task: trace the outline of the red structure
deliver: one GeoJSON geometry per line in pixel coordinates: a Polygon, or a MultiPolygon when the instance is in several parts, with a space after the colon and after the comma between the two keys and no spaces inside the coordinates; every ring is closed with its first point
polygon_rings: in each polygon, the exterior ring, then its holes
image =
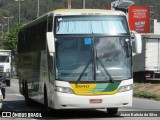
{"type": "Polygon", "coordinates": [[[139,33],[150,33],[150,6],[130,6],[128,10],[128,17],[130,29],[135,31],[139,33]]]}

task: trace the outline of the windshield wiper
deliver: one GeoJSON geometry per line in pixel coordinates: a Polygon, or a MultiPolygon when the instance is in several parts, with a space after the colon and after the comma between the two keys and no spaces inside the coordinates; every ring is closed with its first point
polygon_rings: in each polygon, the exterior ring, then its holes
{"type": "Polygon", "coordinates": [[[129,44],[126,40],[125,42],[124,49],[126,53],[126,56],[128,59],[131,55],[130,46],[129,48],[129,44]]]}
{"type": "Polygon", "coordinates": [[[80,83],[79,82],[87,69],[93,58],[93,56],[88,62],[80,75],[77,81],[76,82],[76,83],[80,83]]]}
{"type": "Polygon", "coordinates": [[[98,60],[100,64],[103,68],[105,72],[109,77],[110,79],[110,83],[114,83],[114,80],[111,75],[107,69],[107,67],[106,69],[102,61],[100,61],[102,60],[97,57],[97,61],[98,60]]]}

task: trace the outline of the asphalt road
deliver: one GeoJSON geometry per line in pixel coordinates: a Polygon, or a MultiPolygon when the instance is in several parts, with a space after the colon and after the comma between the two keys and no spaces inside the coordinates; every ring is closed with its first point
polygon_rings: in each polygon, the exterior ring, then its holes
{"type": "MultiPolygon", "coordinates": [[[[17,120],[26,119],[35,120],[40,118],[42,116],[41,120],[43,119],[66,120],[66,119],[71,120],[69,119],[76,120],[102,120],[111,119],[115,120],[120,119],[126,120],[128,119],[135,120],[140,119],[156,120],[160,119],[160,102],[152,100],[141,99],[133,98],[133,107],[129,108],[120,108],[119,111],[118,115],[112,116],[108,115],[104,109],[92,110],[68,110],[52,111],[52,112],[47,114],[47,115],[43,113],[44,108],[43,105],[36,103],[35,103],[31,106],[29,106],[25,105],[24,98],[21,94],[20,96],[19,89],[18,80],[16,79],[12,79],[11,82],[11,86],[6,89],[6,97],[3,102],[4,106],[3,112],[3,116],[7,114],[5,113],[8,112],[12,111],[13,116],[16,118],[13,118],[17,120]],[[39,118],[35,117],[32,117],[32,115],[35,116],[37,115],[40,116],[39,118]],[[23,118],[17,117],[16,116],[16,115],[23,116],[23,118]],[[18,112],[18,114],[14,114],[17,112],[18,112]],[[29,116],[30,116],[30,118],[26,118],[29,116]],[[15,113],[13,113],[14,110],[15,113]],[[32,114],[35,113],[37,114],[32,114]]],[[[13,119],[11,118],[6,118],[2,117],[0,120],[13,119]]]]}

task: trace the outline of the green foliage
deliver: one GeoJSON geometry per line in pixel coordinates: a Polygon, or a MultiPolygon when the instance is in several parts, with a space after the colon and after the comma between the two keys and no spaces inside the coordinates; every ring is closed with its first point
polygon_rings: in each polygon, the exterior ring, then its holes
{"type": "MultiPolygon", "coordinates": [[[[19,3],[13,0],[0,0],[0,19],[0,24],[4,24],[7,22],[6,19],[3,19],[3,15],[4,16],[14,16],[14,17],[10,22],[10,27],[16,26],[14,25],[18,23],[19,13],[19,3]]],[[[37,18],[38,0],[24,0],[20,5],[20,11],[21,23],[26,23],[31,21],[37,18]]],[[[67,0],[39,0],[39,14],[40,16],[50,11],[57,9],[67,9],[68,7],[67,0]]],[[[106,9],[106,6],[110,6],[112,1],[116,1],[114,0],[85,0],[85,6],[86,8],[97,9],[106,9]]],[[[160,3],[155,0],[132,0],[135,1],[135,5],[141,5],[150,6],[154,6],[154,17],[155,19],[159,19],[160,17],[159,10],[160,12],[160,6],[159,8],[160,3]]],[[[82,0],[72,0],[72,9],[78,9],[82,8],[82,0]]]]}
{"type": "Polygon", "coordinates": [[[149,98],[151,99],[152,97],[152,99],[156,97],[156,96],[157,95],[153,94],[147,92],[141,91],[137,92],[135,92],[134,95],[136,97],[149,98]]]}
{"type": "MultiPolygon", "coordinates": [[[[5,24],[7,21],[4,19],[3,18],[3,16],[14,16],[14,18],[9,22],[11,22],[10,27],[16,26],[14,25],[18,23],[19,13],[19,3],[13,0],[0,0],[0,19],[0,24],[5,24]]],[[[24,0],[20,5],[20,9],[21,23],[26,23],[31,21],[37,18],[38,0],[24,0]]],[[[40,16],[46,13],[55,9],[63,9],[68,8],[67,0],[39,0],[39,14],[40,16]]],[[[107,7],[105,6],[110,6],[112,1],[116,1],[114,0],[85,0],[85,7],[88,8],[95,9],[93,8],[100,9],[104,9],[107,7]]],[[[160,3],[155,0],[132,0],[135,1],[135,5],[141,5],[150,6],[154,6],[154,17],[155,19],[159,19],[160,17],[159,10],[160,12],[160,6],[159,8],[160,3]]],[[[72,0],[72,4],[71,4],[73,9],[78,9],[82,8],[82,0],[72,0]]]]}
{"type": "Polygon", "coordinates": [[[18,34],[20,30],[22,25],[18,24],[16,26],[10,30],[10,32],[7,32],[2,35],[0,39],[0,48],[3,49],[8,49],[13,51],[11,52],[16,52],[17,50],[18,36],[18,34]]]}
{"type": "Polygon", "coordinates": [[[144,98],[157,100],[160,101],[160,95],[154,94],[147,92],[141,91],[137,91],[139,92],[134,92],[134,97],[144,98]]]}
{"type": "MultiPolygon", "coordinates": [[[[10,18],[9,27],[12,28],[8,34],[7,30],[7,26],[4,27],[4,32],[5,32],[7,32],[2,35],[0,39],[0,49],[10,49],[14,51],[18,50],[17,49],[17,35],[20,28],[20,25],[17,25],[19,17],[19,3],[13,0],[0,0],[0,24],[8,24],[7,20],[2,17],[7,16],[5,17],[14,16],[13,20],[12,18],[11,20],[10,18]]],[[[24,0],[20,5],[20,23],[24,24],[29,22],[37,18],[38,4],[38,0],[24,0]]],[[[46,13],[55,9],[67,9],[68,7],[67,0],[39,0],[39,14],[40,16],[46,13]]],[[[110,6],[112,1],[116,1],[114,0],[85,0],[86,3],[85,6],[88,10],[89,8],[94,9],[106,9],[106,6],[110,6]]],[[[154,6],[154,17],[155,19],[159,19],[160,17],[159,10],[160,12],[160,3],[155,0],[132,0],[135,1],[135,5],[139,5],[154,6]]],[[[82,8],[82,0],[72,0],[72,9],[78,9],[82,8]]]]}
{"type": "Polygon", "coordinates": [[[152,90],[153,86],[157,86],[156,87],[155,91],[157,90],[158,91],[160,87],[160,83],[153,83],[155,84],[149,83],[134,83],[133,96],[135,97],[142,98],[153,99],[159,101],[160,101],[160,93],[159,92],[153,92],[149,91],[152,90]]]}

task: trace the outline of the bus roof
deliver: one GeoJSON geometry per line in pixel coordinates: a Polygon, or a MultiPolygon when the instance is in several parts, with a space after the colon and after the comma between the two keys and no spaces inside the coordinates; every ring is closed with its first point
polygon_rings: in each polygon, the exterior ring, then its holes
{"type": "Polygon", "coordinates": [[[125,15],[125,13],[120,11],[111,10],[99,9],[57,9],[59,10],[55,10],[53,11],[56,16],[59,15],[125,15]]]}
{"type": "Polygon", "coordinates": [[[55,16],[64,16],[79,15],[121,15],[125,16],[127,14],[123,13],[125,12],[112,10],[98,9],[59,9],[51,11],[46,14],[43,14],[45,15],[39,17],[39,18],[32,21],[28,23],[23,26],[22,30],[29,27],[37,24],[41,22],[42,21],[46,20],[49,14],[53,13],[55,16]]]}

